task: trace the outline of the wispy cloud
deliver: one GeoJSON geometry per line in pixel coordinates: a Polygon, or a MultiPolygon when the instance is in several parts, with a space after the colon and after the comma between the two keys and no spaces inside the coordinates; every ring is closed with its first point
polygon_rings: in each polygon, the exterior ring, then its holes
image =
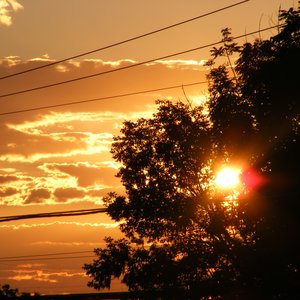
{"type": "Polygon", "coordinates": [[[207,60],[198,60],[200,61],[194,60],[184,60],[176,59],[174,60],[159,60],[152,63],[146,64],[149,66],[157,64],[159,64],[167,66],[169,68],[176,69],[174,68],[182,69],[186,69],[199,70],[201,66],[202,68],[207,60]]]}
{"type": "Polygon", "coordinates": [[[16,0],[0,0],[0,25],[8,26],[12,25],[12,18],[11,14],[14,12],[16,12],[21,9],[23,9],[23,6],[16,0]]]}
{"type": "Polygon", "coordinates": [[[104,244],[105,243],[93,242],[81,242],[77,241],[71,242],[66,242],[48,241],[39,241],[35,242],[32,242],[31,245],[36,246],[36,245],[41,246],[39,245],[52,246],[56,247],[59,246],[73,247],[80,246],[98,247],[102,244],[104,244]]]}
{"type": "MultiPolygon", "coordinates": [[[[38,135],[49,134],[50,128],[55,129],[65,130],[75,128],[71,126],[78,121],[81,125],[84,122],[92,122],[103,123],[106,121],[111,121],[129,119],[136,119],[142,117],[150,117],[154,111],[145,111],[135,112],[121,113],[110,111],[104,111],[102,112],[65,112],[61,113],[53,112],[39,116],[36,120],[28,121],[23,122],[19,124],[7,124],[8,128],[16,130],[16,131],[32,135],[38,135]],[[65,123],[64,127],[60,126],[65,123]]],[[[111,138],[113,134],[109,133],[102,133],[104,138],[111,138]]]]}
{"type": "Polygon", "coordinates": [[[33,268],[42,267],[46,265],[42,263],[43,264],[39,263],[29,263],[27,264],[21,264],[17,265],[17,268],[23,268],[21,269],[26,268],[31,269],[33,268]]]}
{"type": "Polygon", "coordinates": [[[42,55],[41,57],[37,57],[29,59],[28,62],[53,62],[55,61],[49,58],[51,57],[47,54],[42,55]]]}
{"type": "Polygon", "coordinates": [[[137,63],[137,61],[130,59],[124,59],[113,61],[104,61],[100,59],[84,59],[82,62],[82,64],[88,63],[92,63],[97,65],[99,66],[104,65],[102,66],[119,67],[122,65],[126,65],[133,64],[137,63]]]}
{"type": "Polygon", "coordinates": [[[14,135],[23,140],[23,144],[15,143],[6,143],[6,155],[4,152],[0,157],[0,161],[16,162],[20,161],[29,162],[35,162],[44,159],[65,158],[83,155],[87,156],[99,153],[105,153],[109,154],[113,136],[113,133],[105,132],[77,131],[84,124],[87,126],[96,128],[100,123],[104,123],[108,126],[117,122],[122,122],[126,119],[136,119],[142,117],[150,117],[154,111],[132,112],[127,114],[107,111],[105,112],[91,112],[69,113],[50,113],[39,117],[35,120],[27,121],[17,124],[6,124],[7,136],[14,135]]]}
{"type": "Polygon", "coordinates": [[[0,225],[0,228],[7,229],[11,229],[15,230],[33,228],[41,227],[45,227],[57,225],[67,225],[83,227],[102,227],[106,229],[117,228],[119,225],[119,223],[95,223],[83,222],[85,223],[77,222],[66,222],[59,221],[55,222],[45,223],[32,224],[28,224],[10,225],[0,225]]]}
{"type": "Polygon", "coordinates": [[[21,270],[16,270],[14,271],[15,275],[9,277],[8,279],[13,280],[19,281],[30,280],[54,283],[58,282],[60,276],[61,277],[74,277],[76,276],[85,277],[85,273],[84,272],[80,272],[72,273],[66,271],[60,272],[48,272],[41,270],[37,270],[19,269],[21,270]]]}

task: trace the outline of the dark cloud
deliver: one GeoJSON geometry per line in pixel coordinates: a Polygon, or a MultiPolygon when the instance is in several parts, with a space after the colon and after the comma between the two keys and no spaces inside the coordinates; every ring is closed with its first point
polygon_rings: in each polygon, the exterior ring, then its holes
{"type": "Polygon", "coordinates": [[[48,190],[44,188],[39,188],[41,189],[34,189],[30,191],[30,193],[26,199],[24,203],[26,204],[35,203],[42,203],[45,199],[49,199],[51,196],[51,192],[48,190]]]}
{"type": "Polygon", "coordinates": [[[72,176],[77,178],[78,184],[80,186],[85,187],[94,185],[96,183],[100,183],[105,185],[116,186],[120,185],[120,180],[115,177],[116,173],[116,170],[112,168],[102,167],[95,165],[91,165],[83,163],[77,163],[73,164],[56,164],[48,165],[47,168],[51,170],[55,169],[72,176]]]}
{"type": "Polygon", "coordinates": [[[85,192],[82,190],[75,188],[57,188],[54,192],[54,196],[56,197],[57,201],[61,202],[65,202],[70,199],[78,198],[82,198],[85,196],[85,192]]]}
{"type": "Polygon", "coordinates": [[[18,177],[11,175],[0,175],[0,184],[8,183],[10,182],[17,181],[18,179],[18,177]]]}
{"type": "Polygon", "coordinates": [[[11,187],[7,188],[4,188],[0,189],[0,197],[6,197],[11,196],[18,193],[18,190],[14,188],[10,188],[11,187]]]}

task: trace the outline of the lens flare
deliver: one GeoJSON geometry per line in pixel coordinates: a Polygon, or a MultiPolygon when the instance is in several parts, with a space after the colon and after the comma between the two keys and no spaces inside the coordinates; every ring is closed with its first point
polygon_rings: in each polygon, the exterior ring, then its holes
{"type": "Polygon", "coordinates": [[[252,168],[248,168],[248,169],[244,171],[241,175],[241,179],[243,183],[248,190],[253,190],[258,188],[262,185],[266,183],[266,178],[263,177],[259,172],[252,168]]]}

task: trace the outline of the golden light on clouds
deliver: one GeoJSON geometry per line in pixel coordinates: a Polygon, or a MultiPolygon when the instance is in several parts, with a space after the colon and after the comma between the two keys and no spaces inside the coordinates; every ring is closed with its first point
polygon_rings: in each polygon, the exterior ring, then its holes
{"type": "Polygon", "coordinates": [[[8,278],[14,280],[18,281],[29,280],[42,281],[52,283],[56,283],[58,280],[57,276],[58,277],[72,277],[76,276],[85,277],[85,273],[83,272],[70,273],[68,272],[53,272],[49,273],[42,270],[36,269],[30,269],[32,270],[26,269],[21,269],[13,271],[16,274],[8,278]]]}
{"type": "MultiPolygon", "coordinates": [[[[5,225],[0,225],[0,228],[5,229],[19,230],[20,229],[27,229],[41,227],[47,227],[57,225],[68,225],[84,227],[100,227],[108,229],[113,228],[117,228],[119,225],[119,223],[96,223],[84,222],[80,222],[54,221],[56,222],[41,223],[27,224],[11,225],[3,224],[5,225]]],[[[48,242],[49,246],[50,242],[48,242]]],[[[75,244],[72,245],[75,246],[75,244]]],[[[79,245],[81,244],[76,244],[79,245]]]]}
{"type": "Polygon", "coordinates": [[[149,66],[157,64],[161,64],[167,66],[168,68],[175,69],[186,69],[199,70],[203,69],[203,67],[205,63],[207,60],[198,60],[200,61],[194,60],[190,60],[176,59],[173,59],[169,60],[158,60],[153,63],[148,63],[147,65],[149,66]]]}
{"type": "Polygon", "coordinates": [[[40,164],[36,167],[42,175],[36,176],[30,176],[26,175],[21,172],[17,172],[13,175],[9,174],[4,175],[0,175],[0,183],[2,183],[0,190],[0,203],[11,206],[22,205],[38,205],[62,203],[91,202],[95,204],[102,205],[102,198],[107,192],[120,189],[121,185],[119,179],[115,177],[119,165],[112,161],[105,161],[93,164],[88,162],[64,163],[46,163],[40,164]]]}
{"type": "Polygon", "coordinates": [[[8,26],[12,25],[12,16],[11,16],[13,12],[17,12],[19,10],[23,9],[23,6],[16,0],[1,0],[0,3],[0,25],[8,26]]]}

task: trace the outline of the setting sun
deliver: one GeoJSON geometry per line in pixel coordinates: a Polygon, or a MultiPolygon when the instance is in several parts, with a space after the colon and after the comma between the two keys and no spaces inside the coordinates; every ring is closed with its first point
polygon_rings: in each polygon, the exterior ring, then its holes
{"type": "Polygon", "coordinates": [[[240,178],[241,170],[227,167],[227,168],[222,169],[218,172],[216,176],[215,183],[218,187],[225,189],[230,189],[236,187],[240,182],[240,178]]]}

